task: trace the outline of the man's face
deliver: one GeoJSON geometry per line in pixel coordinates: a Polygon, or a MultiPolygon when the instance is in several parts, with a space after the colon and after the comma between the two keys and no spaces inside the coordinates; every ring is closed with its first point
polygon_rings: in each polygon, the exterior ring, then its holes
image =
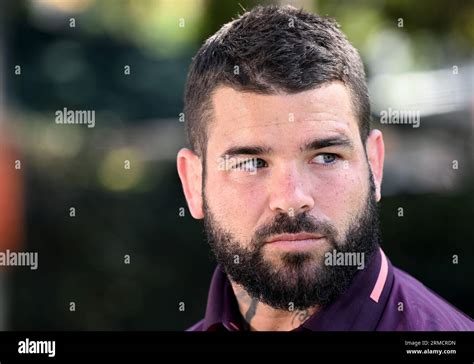
{"type": "Polygon", "coordinates": [[[375,203],[380,197],[379,189],[380,177],[374,183],[348,89],[342,83],[333,82],[316,89],[290,95],[286,94],[268,95],[240,92],[228,87],[218,87],[213,96],[213,119],[209,126],[202,202],[206,229],[211,246],[219,261],[234,281],[242,286],[252,295],[277,308],[287,308],[291,301],[298,309],[326,303],[344,290],[357,269],[353,267],[337,267],[325,265],[324,254],[333,250],[372,253],[377,245],[378,227],[375,203]]]}

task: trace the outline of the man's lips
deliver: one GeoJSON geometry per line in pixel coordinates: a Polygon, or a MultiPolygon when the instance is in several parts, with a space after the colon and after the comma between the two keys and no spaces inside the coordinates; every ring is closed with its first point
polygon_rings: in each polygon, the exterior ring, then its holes
{"type": "Polygon", "coordinates": [[[293,242],[308,240],[322,239],[325,236],[318,234],[300,233],[296,233],[298,234],[282,234],[274,236],[266,241],[267,244],[270,244],[282,241],[290,242],[295,241],[293,242]]]}
{"type": "Polygon", "coordinates": [[[291,251],[301,251],[303,252],[312,249],[324,241],[324,236],[319,234],[300,233],[296,234],[283,234],[274,236],[267,240],[265,245],[273,250],[273,249],[291,251]]]}

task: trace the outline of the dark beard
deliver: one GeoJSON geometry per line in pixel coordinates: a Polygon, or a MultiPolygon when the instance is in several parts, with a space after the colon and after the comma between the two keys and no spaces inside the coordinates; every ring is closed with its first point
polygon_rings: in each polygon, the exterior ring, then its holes
{"type": "Polygon", "coordinates": [[[335,248],[338,253],[363,253],[365,267],[379,245],[379,228],[378,213],[375,198],[375,188],[372,175],[370,175],[370,187],[365,207],[352,221],[345,237],[340,237],[336,228],[330,223],[319,221],[309,214],[304,213],[291,217],[287,214],[278,214],[272,222],[257,229],[248,248],[244,248],[233,236],[216,222],[204,197],[204,207],[205,213],[204,224],[209,243],[217,261],[233,281],[243,287],[250,296],[276,309],[289,310],[303,310],[317,305],[325,306],[341,295],[350,285],[359,268],[355,265],[325,265],[323,256],[316,256],[310,252],[285,252],[280,255],[281,267],[277,267],[263,257],[262,252],[265,240],[274,234],[293,233],[315,233],[324,235],[331,247],[323,253],[332,252],[335,248]]]}

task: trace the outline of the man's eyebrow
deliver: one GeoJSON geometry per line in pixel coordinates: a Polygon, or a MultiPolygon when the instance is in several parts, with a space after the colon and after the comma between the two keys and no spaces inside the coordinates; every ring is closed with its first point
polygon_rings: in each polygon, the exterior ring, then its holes
{"type": "Polygon", "coordinates": [[[223,153],[221,157],[232,157],[238,155],[255,155],[270,154],[272,150],[272,149],[268,147],[264,147],[256,145],[249,145],[245,146],[234,146],[229,148],[223,153]]]}
{"type": "MultiPolygon", "coordinates": [[[[335,146],[342,146],[353,150],[353,143],[348,138],[344,137],[330,137],[328,138],[323,138],[315,139],[309,142],[300,148],[301,152],[321,149],[326,147],[335,146]]],[[[269,147],[265,147],[257,145],[244,145],[240,146],[234,146],[227,149],[221,156],[223,158],[227,156],[228,158],[239,155],[254,155],[271,154],[273,150],[269,147]]]]}
{"type": "Polygon", "coordinates": [[[353,149],[354,148],[353,144],[351,140],[345,137],[337,136],[337,137],[322,138],[322,139],[318,138],[311,141],[301,147],[301,151],[308,151],[320,149],[332,146],[342,146],[349,149],[353,149]]]}

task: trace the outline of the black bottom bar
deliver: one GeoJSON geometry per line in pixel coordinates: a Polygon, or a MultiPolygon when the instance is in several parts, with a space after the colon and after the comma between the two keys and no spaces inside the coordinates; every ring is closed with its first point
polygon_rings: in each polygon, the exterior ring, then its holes
{"type": "Polygon", "coordinates": [[[182,353],[187,352],[253,352],[257,351],[276,352],[313,352],[319,354],[330,354],[335,361],[339,357],[375,359],[379,362],[386,361],[389,357],[391,362],[408,361],[419,361],[470,362],[474,362],[474,332],[295,332],[287,333],[185,332],[35,332],[0,332],[0,364],[19,361],[59,361],[92,360],[96,358],[120,359],[159,358],[155,354],[166,352],[182,353]]]}

